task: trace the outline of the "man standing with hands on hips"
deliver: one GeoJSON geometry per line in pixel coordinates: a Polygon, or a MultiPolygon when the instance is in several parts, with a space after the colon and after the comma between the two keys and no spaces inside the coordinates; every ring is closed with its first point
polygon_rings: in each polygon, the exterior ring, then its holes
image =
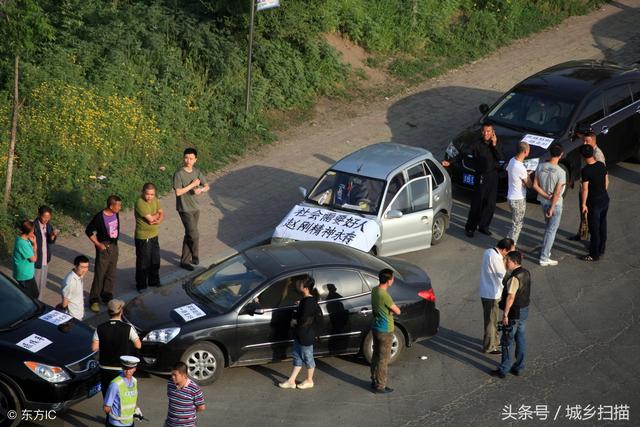
{"type": "Polygon", "coordinates": [[[492,123],[484,123],[481,128],[482,138],[474,144],[472,151],[474,166],[474,188],[467,221],[465,227],[467,237],[473,237],[476,229],[487,236],[492,234],[489,228],[495,210],[498,184],[498,172],[504,160],[501,145],[498,141],[492,123]]]}
{"type": "Polygon", "coordinates": [[[199,209],[197,196],[209,191],[209,185],[206,183],[204,174],[200,170],[194,166],[197,161],[197,150],[194,148],[186,148],[183,154],[183,166],[175,172],[173,180],[173,186],[176,196],[176,207],[182,222],[185,229],[185,233],[180,264],[182,268],[192,271],[194,270],[194,265],[199,265],[199,236],[198,231],[199,209]]]}
{"type": "Polygon", "coordinates": [[[96,214],[86,228],[85,232],[87,236],[94,245],[96,249],[96,254],[94,270],[94,276],[90,293],[90,309],[94,312],[100,312],[99,300],[106,304],[113,298],[113,290],[116,278],[118,255],[118,243],[120,227],[119,212],[121,209],[121,199],[115,195],[110,195],[107,200],[107,207],[96,214]]]}

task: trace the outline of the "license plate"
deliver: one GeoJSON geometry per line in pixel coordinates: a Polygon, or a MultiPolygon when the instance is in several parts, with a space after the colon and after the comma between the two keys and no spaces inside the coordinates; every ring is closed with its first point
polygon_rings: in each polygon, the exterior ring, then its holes
{"type": "Polygon", "coordinates": [[[88,397],[91,397],[101,391],[101,384],[99,381],[98,383],[94,385],[89,389],[88,393],[88,397]]]}
{"type": "Polygon", "coordinates": [[[473,186],[474,184],[474,175],[466,173],[464,173],[463,176],[463,184],[473,186]]]}

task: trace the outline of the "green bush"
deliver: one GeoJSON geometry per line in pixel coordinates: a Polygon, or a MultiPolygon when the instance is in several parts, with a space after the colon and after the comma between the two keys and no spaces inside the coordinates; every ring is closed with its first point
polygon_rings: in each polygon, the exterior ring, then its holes
{"type": "MultiPolygon", "coordinates": [[[[511,40],[556,23],[570,15],[584,13],[603,2],[598,0],[283,0],[280,8],[257,13],[254,50],[254,79],[251,115],[244,115],[248,13],[248,0],[149,0],[109,2],[94,0],[37,0],[35,26],[23,25],[38,43],[22,53],[21,92],[25,102],[20,115],[13,192],[10,210],[0,221],[5,237],[17,216],[34,216],[37,206],[43,203],[84,222],[89,214],[102,206],[108,193],[119,193],[130,206],[143,182],[154,181],[162,192],[170,190],[172,172],[179,165],[182,148],[195,145],[200,151],[200,166],[213,171],[251,146],[272,139],[265,118],[271,110],[299,112],[310,108],[319,95],[340,96],[346,93],[349,71],[323,37],[323,33],[337,31],[375,54],[375,65],[387,64],[389,72],[411,83],[475,58],[511,40]],[[42,38],[35,37],[40,29],[48,31],[42,38]]],[[[4,183],[10,122],[15,43],[0,39],[0,163],[0,179],[4,183]]],[[[33,0],[7,0],[9,5],[35,4],[33,0]]]]}

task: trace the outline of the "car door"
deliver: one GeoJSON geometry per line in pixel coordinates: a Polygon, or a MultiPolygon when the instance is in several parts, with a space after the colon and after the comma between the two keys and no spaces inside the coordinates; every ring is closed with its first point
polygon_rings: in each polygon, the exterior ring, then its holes
{"type": "Polygon", "coordinates": [[[242,363],[246,362],[280,360],[290,357],[293,343],[292,332],[290,324],[298,302],[301,297],[295,287],[295,282],[300,278],[305,276],[304,272],[279,278],[267,285],[250,299],[240,310],[237,318],[236,343],[238,350],[238,361],[242,363]]]}
{"type": "Polygon", "coordinates": [[[371,320],[371,304],[370,289],[357,270],[346,268],[319,268],[314,270],[313,275],[319,295],[319,304],[323,312],[322,323],[317,332],[320,338],[313,351],[317,354],[341,354],[357,352],[364,337],[370,328],[371,320]]]}
{"type": "Polygon", "coordinates": [[[437,212],[442,209],[449,211],[450,208],[447,203],[449,196],[444,174],[440,168],[430,159],[425,159],[425,166],[428,174],[432,175],[432,199],[434,212],[437,212]]]}
{"type": "Polygon", "coordinates": [[[432,205],[432,186],[431,175],[414,178],[407,182],[395,196],[382,216],[381,225],[381,247],[379,253],[386,256],[428,248],[431,241],[433,214],[432,205]]]}
{"type": "Polygon", "coordinates": [[[606,146],[605,157],[608,163],[613,164],[626,159],[633,154],[633,148],[635,145],[633,127],[633,123],[635,112],[635,106],[633,103],[631,89],[628,84],[623,84],[604,90],[605,102],[605,110],[606,116],[602,121],[601,132],[606,135],[606,146]]]}

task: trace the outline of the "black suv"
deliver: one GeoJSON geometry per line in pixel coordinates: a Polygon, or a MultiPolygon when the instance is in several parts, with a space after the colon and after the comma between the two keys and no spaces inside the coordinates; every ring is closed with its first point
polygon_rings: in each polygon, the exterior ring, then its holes
{"type": "MultiPolygon", "coordinates": [[[[563,63],[541,71],[529,77],[507,92],[492,107],[482,104],[479,108],[482,115],[479,121],[457,136],[446,148],[444,159],[453,182],[464,187],[472,188],[474,183],[473,157],[471,153],[471,145],[480,138],[480,127],[483,122],[492,123],[501,145],[506,162],[515,155],[517,143],[524,139],[530,143],[531,153],[524,163],[528,170],[535,170],[539,162],[544,161],[549,157],[547,148],[553,142],[560,142],[564,148],[564,156],[561,162],[570,183],[579,178],[581,161],[578,149],[581,144],[579,136],[580,131],[591,130],[596,133],[598,146],[603,150],[608,166],[628,159],[640,162],[640,72],[638,68],[623,66],[609,62],[583,60],[563,63]]],[[[503,169],[500,173],[499,193],[505,196],[507,185],[506,173],[503,169]]]]}

